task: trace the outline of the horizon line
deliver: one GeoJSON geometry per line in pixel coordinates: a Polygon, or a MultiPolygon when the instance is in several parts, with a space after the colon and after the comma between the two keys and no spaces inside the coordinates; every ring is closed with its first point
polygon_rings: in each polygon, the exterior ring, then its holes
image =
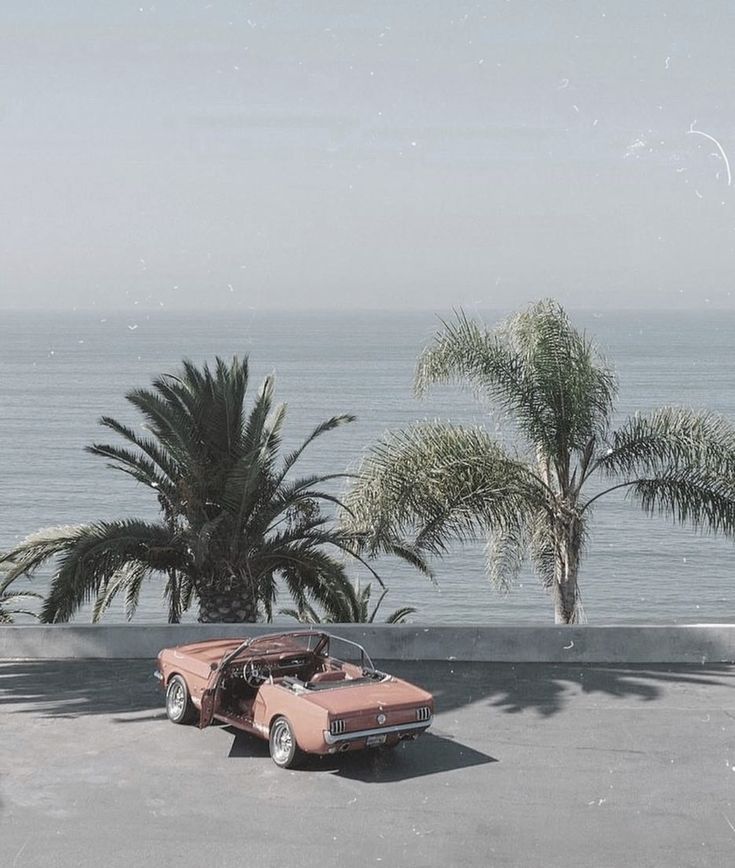
{"type": "MultiPolygon", "coordinates": [[[[107,315],[153,314],[181,314],[205,316],[211,314],[302,314],[306,315],[375,314],[436,314],[441,311],[463,310],[473,312],[494,312],[524,309],[535,302],[529,301],[521,304],[488,306],[464,305],[460,304],[428,307],[403,307],[399,308],[379,307],[332,308],[328,307],[216,307],[204,309],[195,307],[150,307],[146,306],[122,307],[0,307],[0,314],[60,314],[83,313],[107,315]]],[[[702,305],[679,305],[668,307],[644,306],[630,306],[616,307],[561,304],[564,310],[583,313],[629,313],[650,312],[669,313],[714,312],[735,312],[735,304],[726,306],[712,304],[702,305]]]]}

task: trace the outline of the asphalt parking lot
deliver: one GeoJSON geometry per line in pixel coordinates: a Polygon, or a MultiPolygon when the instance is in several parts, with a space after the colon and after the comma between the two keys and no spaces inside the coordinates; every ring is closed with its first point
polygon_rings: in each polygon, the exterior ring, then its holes
{"type": "Polygon", "coordinates": [[[173,726],[164,717],[161,694],[149,663],[138,661],[46,661],[0,663],[0,863],[4,866],[177,866],[396,866],[596,866],[731,866],[735,859],[735,668],[726,666],[682,667],[565,666],[457,663],[378,663],[436,693],[438,715],[430,733],[388,755],[377,752],[311,761],[303,771],[281,771],[271,762],[265,743],[220,726],[204,730],[173,726]]]}

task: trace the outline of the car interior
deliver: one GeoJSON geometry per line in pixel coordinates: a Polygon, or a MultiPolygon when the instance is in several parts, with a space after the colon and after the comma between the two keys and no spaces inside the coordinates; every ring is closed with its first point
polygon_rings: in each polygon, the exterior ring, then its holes
{"type": "Polygon", "coordinates": [[[298,692],[344,687],[379,680],[382,674],[308,650],[295,653],[279,653],[235,661],[228,666],[220,686],[219,701],[220,708],[226,714],[248,718],[252,717],[252,707],[259,688],[264,682],[272,680],[298,692]]]}

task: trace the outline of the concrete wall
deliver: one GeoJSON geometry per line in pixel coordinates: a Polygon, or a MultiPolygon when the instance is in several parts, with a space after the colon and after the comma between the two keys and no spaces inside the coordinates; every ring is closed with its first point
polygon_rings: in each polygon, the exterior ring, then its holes
{"type": "MultiPolygon", "coordinates": [[[[363,644],[374,659],[399,660],[423,659],[501,662],[592,663],[735,663],[735,624],[709,625],[580,626],[576,627],[495,626],[329,625],[328,631],[363,644]]],[[[0,659],[123,658],[153,658],[161,648],[216,637],[241,637],[279,631],[271,626],[213,625],[103,625],[0,626],[0,659]]]]}

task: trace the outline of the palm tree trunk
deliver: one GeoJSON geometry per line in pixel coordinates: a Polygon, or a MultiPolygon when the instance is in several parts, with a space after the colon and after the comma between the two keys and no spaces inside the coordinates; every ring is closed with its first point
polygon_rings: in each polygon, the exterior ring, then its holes
{"type": "Polygon", "coordinates": [[[578,586],[578,573],[582,540],[582,526],[579,517],[575,514],[561,516],[555,524],[556,550],[555,577],[553,592],[556,624],[571,624],[581,622],[582,616],[578,586]]]}
{"type": "Polygon", "coordinates": [[[571,624],[579,622],[578,592],[576,574],[573,576],[569,576],[563,581],[555,583],[554,590],[554,598],[555,620],[555,624],[571,624]]]}
{"type": "Polygon", "coordinates": [[[199,623],[255,623],[258,619],[258,611],[257,598],[253,593],[249,583],[242,577],[232,576],[228,582],[218,581],[202,582],[199,591],[199,623]]]}
{"type": "Polygon", "coordinates": [[[180,583],[178,574],[176,570],[172,569],[168,571],[169,581],[169,612],[168,621],[171,625],[180,623],[181,606],[180,591],[180,583]]]}

